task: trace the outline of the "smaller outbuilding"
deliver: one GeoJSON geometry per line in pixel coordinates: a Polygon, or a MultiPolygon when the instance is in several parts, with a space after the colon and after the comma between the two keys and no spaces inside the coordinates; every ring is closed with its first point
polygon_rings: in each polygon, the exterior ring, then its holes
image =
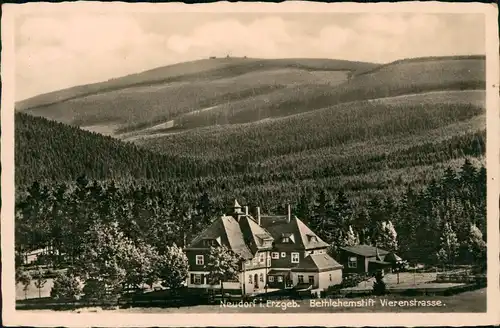
{"type": "Polygon", "coordinates": [[[371,245],[356,245],[352,246],[341,247],[338,258],[339,262],[344,266],[344,273],[373,273],[382,270],[389,270],[397,264],[404,262],[403,259],[394,253],[371,245]]]}

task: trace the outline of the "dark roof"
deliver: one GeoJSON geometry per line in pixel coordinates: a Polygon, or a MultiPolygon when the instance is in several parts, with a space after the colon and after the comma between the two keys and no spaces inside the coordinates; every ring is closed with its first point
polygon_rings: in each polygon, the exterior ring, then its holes
{"type": "Polygon", "coordinates": [[[222,245],[227,247],[237,254],[246,259],[250,259],[254,256],[245,242],[244,237],[239,224],[232,216],[224,216],[217,219],[206,229],[195,238],[192,241],[186,249],[195,248],[208,248],[201,243],[203,240],[210,239],[214,240],[219,239],[222,245]]]}
{"type": "Polygon", "coordinates": [[[384,258],[384,261],[393,263],[402,262],[403,260],[403,259],[393,252],[389,252],[384,258]]]}
{"type": "Polygon", "coordinates": [[[250,215],[239,215],[238,218],[239,226],[244,238],[246,244],[250,249],[253,254],[262,249],[272,249],[272,244],[273,238],[269,232],[265,229],[258,225],[250,215]],[[265,241],[269,241],[266,245],[265,241]]]}
{"type": "Polygon", "coordinates": [[[296,250],[305,250],[319,248],[324,248],[330,246],[322,240],[299,219],[294,215],[289,222],[287,216],[261,216],[261,225],[270,232],[274,239],[275,244],[277,249],[284,249],[288,248],[296,250]],[[289,236],[293,235],[294,242],[291,244],[286,244],[281,242],[283,236],[289,236]]]}
{"type": "Polygon", "coordinates": [[[370,257],[375,256],[377,255],[377,251],[378,249],[378,254],[381,256],[388,254],[389,252],[380,248],[375,247],[370,245],[353,245],[355,246],[351,246],[341,247],[341,249],[346,251],[352,253],[366,257],[370,257]]]}
{"type": "Polygon", "coordinates": [[[334,269],[343,268],[343,266],[337,262],[330,256],[327,254],[314,254],[306,257],[299,262],[296,266],[291,269],[297,271],[304,269],[325,270],[330,269],[334,269]]]}
{"type": "Polygon", "coordinates": [[[374,263],[382,265],[391,265],[391,263],[383,261],[375,260],[371,260],[367,261],[370,263],[374,263]]]}

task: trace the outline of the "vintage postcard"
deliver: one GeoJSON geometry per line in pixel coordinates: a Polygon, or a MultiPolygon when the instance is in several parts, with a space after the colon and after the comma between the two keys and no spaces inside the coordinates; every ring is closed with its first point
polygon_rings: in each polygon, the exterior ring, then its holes
{"type": "Polygon", "coordinates": [[[335,4],[291,1],[277,4],[224,2],[199,5],[176,4],[76,3],[7,5],[2,7],[2,262],[3,322],[9,325],[42,326],[406,326],[473,326],[499,323],[499,68],[497,6],[484,4],[415,3],[335,4]]]}

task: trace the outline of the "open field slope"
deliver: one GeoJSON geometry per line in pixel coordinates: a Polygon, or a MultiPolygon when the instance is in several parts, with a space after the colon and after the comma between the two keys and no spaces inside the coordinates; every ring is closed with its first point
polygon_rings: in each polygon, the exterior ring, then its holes
{"type": "MultiPolygon", "coordinates": [[[[176,92],[176,87],[188,83],[194,83],[190,90],[198,90],[201,85],[218,80],[229,79],[216,84],[213,89],[206,87],[216,100],[226,93],[238,98],[243,96],[237,93],[243,88],[248,87],[258,89],[264,85],[280,85],[284,80],[286,84],[309,79],[315,75],[308,72],[340,72],[345,74],[334,74],[334,80],[344,76],[348,72],[354,72],[371,68],[375,64],[324,59],[277,59],[221,58],[219,59],[207,59],[177,64],[159,68],[103,82],[75,87],[37,96],[19,102],[16,107],[20,110],[28,110],[33,114],[55,119],[62,122],[83,125],[89,121],[110,120],[109,116],[96,117],[96,109],[85,102],[101,101],[100,111],[111,113],[119,108],[120,117],[111,117],[121,123],[131,107],[137,111],[150,111],[153,118],[156,102],[161,102],[163,106],[158,109],[165,115],[171,112],[175,114],[177,110],[169,108],[184,99],[195,98],[204,106],[204,102],[210,101],[203,92],[199,95],[187,92],[183,88],[176,92]],[[129,107],[122,109],[119,104],[109,108],[106,99],[114,99],[117,95],[132,102],[129,107]],[[243,76],[240,87],[230,88],[224,91],[220,89],[231,87],[235,83],[231,78],[248,73],[260,74],[263,78],[252,76],[243,76]],[[143,99],[144,92],[165,93],[161,98],[152,96],[151,105],[147,106],[147,99],[143,99]],[[283,70],[290,70],[291,74],[279,74],[283,70]],[[253,85],[248,85],[249,78],[252,78],[253,85]],[[294,74],[297,70],[305,74],[294,74]],[[266,77],[265,72],[271,72],[266,77]]],[[[190,108],[184,108],[185,111],[191,110],[197,104],[191,104],[190,108]]],[[[138,119],[133,115],[130,119],[138,119]]]]}
{"type": "Polygon", "coordinates": [[[93,85],[78,87],[47,95],[42,95],[20,103],[18,108],[32,114],[65,123],[79,126],[85,129],[123,138],[135,137],[162,129],[177,131],[209,126],[246,123],[311,111],[341,103],[433,91],[454,90],[471,90],[484,89],[484,57],[473,56],[469,57],[450,57],[400,61],[380,67],[371,64],[331,60],[299,59],[281,60],[262,60],[234,58],[210,59],[169,66],[93,85]]]}
{"type": "Polygon", "coordinates": [[[434,91],[453,90],[480,90],[485,88],[485,70],[484,61],[481,57],[457,58],[397,62],[369,72],[355,76],[351,79],[335,87],[321,83],[307,83],[277,90],[263,95],[231,103],[227,103],[209,111],[198,112],[193,115],[185,115],[178,118],[173,126],[180,128],[191,128],[204,126],[250,122],[267,118],[294,114],[352,101],[373,99],[434,91]]]}

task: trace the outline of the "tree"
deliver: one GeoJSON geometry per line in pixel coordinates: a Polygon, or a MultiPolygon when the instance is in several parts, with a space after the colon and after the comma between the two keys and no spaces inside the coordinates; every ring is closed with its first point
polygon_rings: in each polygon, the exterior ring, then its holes
{"type": "Polygon", "coordinates": [[[444,225],[442,234],[440,238],[441,243],[440,244],[440,248],[437,254],[437,259],[444,264],[449,264],[453,263],[457,255],[459,246],[458,240],[456,234],[449,223],[447,221],[444,225]]]}
{"type": "Polygon", "coordinates": [[[32,280],[32,278],[28,272],[22,271],[20,268],[18,272],[18,270],[16,270],[16,283],[21,283],[23,287],[23,290],[25,295],[25,299],[27,299],[27,292],[32,280]]]}
{"type": "Polygon", "coordinates": [[[81,258],[77,265],[77,269],[83,276],[85,280],[97,281],[105,286],[104,290],[108,292],[108,296],[112,298],[118,296],[127,277],[127,269],[130,269],[129,264],[130,254],[134,250],[135,246],[131,240],[125,236],[119,228],[117,222],[107,224],[95,224],[85,235],[85,241],[81,258]]]}
{"type": "Polygon", "coordinates": [[[41,290],[45,285],[47,281],[47,279],[46,279],[43,271],[39,268],[37,268],[37,269],[33,275],[33,278],[35,286],[38,289],[39,293],[39,298],[41,298],[41,290]]]}
{"type": "Polygon", "coordinates": [[[238,275],[240,271],[241,260],[240,257],[224,246],[218,247],[211,247],[208,253],[207,260],[205,266],[205,270],[208,271],[207,280],[210,285],[215,285],[220,283],[221,292],[223,301],[224,297],[224,293],[223,282],[231,280],[238,279],[238,275]]]}
{"type": "Polygon", "coordinates": [[[480,230],[476,225],[472,224],[470,228],[470,233],[468,241],[467,239],[467,244],[468,252],[472,262],[477,265],[480,265],[486,263],[486,251],[487,247],[486,243],[483,239],[483,236],[480,230]]]}
{"type": "Polygon", "coordinates": [[[172,289],[176,289],[181,287],[187,278],[188,275],[189,265],[187,257],[182,250],[174,244],[173,246],[169,246],[164,254],[159,257],[157,265],[158,267],[158,277],[162,283],[163,286],[168,287],[172,289]]]}
{"type": "Polygon", "coordinates": [[[126,253],[126,257],[124,265],[126,272],[125,283],[132,286],[137,287],[145,283],[152,287],[152,285],[157,279],[157,271],[155,267],[158,260],[158,252],[150,245],[142,242],[138,245],[128,245],[125,251],[126,253]]]}
{"type": "Polygon", "coordinates": [[[81,285],[78,279],[71,271],[67,271],[58,274],[54,280],[54,284],[51,291],[51,297],[57,299],[66,300],[71,302],[76,300],[82,291],[81,285]]]}
{"type": "Polygon", "coordinates": [[[355,233],[351,225],[348,229],[347,231],[343,233],[342,238],[342,246],[353,246],[359,244],[359,238],[355,233]]]}
{"type": "Polygon", "coordinates": [[[337,258],[339,248],[347,246],[353,246],[359,244],[359,236],[357,236],[351,226],[346,230],[344,232],[343,230],[339,230],[338,235],[339,233],[339,237],[335,239],[327,249],[327,253],[334,258],[337,258]]]}
{"type": "Polygon", "coordinates": [[[387,250],[397,250],[398,246],[397,239],[397,233],[391,221],[384,221],[379,224],[377,229],[375,238],[377,246],[387,250]]]}

